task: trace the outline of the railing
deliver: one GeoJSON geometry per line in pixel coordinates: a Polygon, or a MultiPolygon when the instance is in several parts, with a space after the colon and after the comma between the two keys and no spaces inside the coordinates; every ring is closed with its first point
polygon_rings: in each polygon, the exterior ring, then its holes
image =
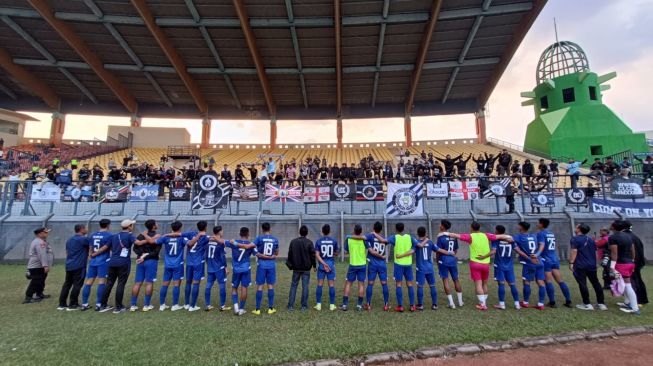
{"type": "MultiPolygon", "coordinates": [[[[571,176],[524,177],[518,176],[464,177],[381,179],[368,179],[284,181],[277,182],[290,187],[298,187],[301,195],[271,203],[265,192],[265,182],[243,180],[220,183],[231,183],[225,191],[230,198],[226,206],[219,209],[192,208],[192,202],[199,191],[196,181],[162,180],[151,183],[128,180],[113,182],[74,182],[58,185],[33,181],[4,181],[0,190],[0,216],[7,214],[25,216],[54,214],[66,216],[89,215],[112,215],[139,214],[170,215],[174,213],[201,214],[214,214],[220,210],[225,215],[244,215],[265,212],[273,214],[308,214],[318,215],[340,213],[354,214],[379,213],[386,211],[387,182],[411,183],[447,183],[451,187],[457,182],[465,182],[464,190],[469,198],[456,199],[448,188],[440,188],[440,196],[432,195],[436,187],[424,186],[423,214],[469,214],[470,210],[476,214],[497,215],[519,211],[525,214],[546,211],[550,213],[562,212],[566,206],[579,211],[591,212],[592,206],[585,199],[575,203],[567,197],[573,184],[571,176]],[[336,184],[349,184],[348,188],[337,186],[354,192],[345,199],[340,199],[330,194],[327,200],[309,204],[303,199],[309,186],[328,186],[335,192],[336,184]],[[365,186],[373,186],[372,190],[378,189],[381,193],[372,200],[361,198],[365,186]],[[498,195],[493,192],[493,186],[514,187],[514,195],[498,195]],[[535,200],[543,198],[551,201],[538,204],[535,200]],[[474,191],[477,199],[471,199],[474,191]],[[137,190],[141,194],[131,194],[137,190]]],[[[610,184],[615,177],[600,175],[582,175],[577,183],[584,196],[609,200],[612,194],[610,184]]],[[[632,174],[632,178],[644,178],[643,189],[646,197],[627,201],[653,204],[651,184],[646,181],[647,176],[632,174]]]]}

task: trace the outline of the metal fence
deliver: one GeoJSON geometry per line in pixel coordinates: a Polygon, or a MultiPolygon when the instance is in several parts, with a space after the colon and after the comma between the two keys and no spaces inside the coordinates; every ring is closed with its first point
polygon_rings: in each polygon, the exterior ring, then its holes
{"type": "MultiPolygon", "coordinates": [[[[384,214],[386,207],[385,199],[376,201],[346,200],[332,200],[318,203],[288,202],[267,202],[264,195],[264,189],[259,186],[257,200],[242,200],[232,195],[225,209],[191,209],[192,198],[197,190],[196,183],[178,182],[156,184],[156,200],[136,202],[130,201],[129,193],[123,202],[109,202],[102,195],[103,190],[120,185],[129,191],[144,184],[130,181],[86,183],[74,182],[66,187],[83,187],[90,192],[85,199],[67,200],[63,188],[60,197],[44,203],[41,198],[32,196],[33,188],[44,183],[33,181],[0,181],[0,215],[21,216],[76,216],[93,214],[103,216],[153,215],[170,216],[178,214],[185,215],[200,215],[215,214],[233,216],[255,215],[259,213],[274,215],[322,215],[343,213],[347,215],[384,214]],[[172,199],[170,194],[173,187],[188,189],[188,198],[183,201],[172,199]]],[[[578,212],[591,212],[592,206],[587,202],[589,198],[611,199],[611,177],[600,175],[579,175],[577,188],[585,198],[574,202],[568,198],[572,176],[560,175],[548,177],[478,177],[444,178],[436,182],[478,182],[480,194],[477,199],[454,199],[450,196],[438,198],[424,198],[423,215],[465,214],[496,215],[511,213],[559,213],[568,208],[578,212]],[[502,184],[514,188],[514,196],[502,194],[496,195],[489,188],[502,184]],[[537,202],[538,196],[550,197],[548,202],[537,202]]],[[[643,182],[644,198],[630,199],[626,202],[653,202],[650,177],[632,173],[631,178],[640,178],[643,182]]],[[[387,186],[384,180],[364,179],[350,182],[364,184],[373,183],[382,184],[385,198],[387,186]]],[[[338,182],[327,180],[303,182],[304,185],[328,186],[338,182]]],[[[416,181],[434,184],[433,180],[402,179],[400,183],[412,183],[416,181]]],[[[251,186],[255,182],[245,181],[244,185],[251,186]]],[[[299,185],[298,181],[290,182],[281,183],[299,185]]]]}

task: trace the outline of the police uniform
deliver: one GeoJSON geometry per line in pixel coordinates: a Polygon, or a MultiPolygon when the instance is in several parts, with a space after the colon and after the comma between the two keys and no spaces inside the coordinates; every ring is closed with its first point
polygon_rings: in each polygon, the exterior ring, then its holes
{"type": "MultiPolygon", "coordinates": [[[[29,258],[27,267],[30,277],[30,282],[27,288],[25,301],[31,300],[35,294],[39,298],[43,298],[43,293],[45,286],[45,281],[48,275],[45,271],[45,267],[52,267],[54,256],[52,248],[48,242],[37,237],[31,242],[29,252],[29,258]]],[[[42,231],[47,229],[42,228],[35,231],[37,235],[42,231]]]]}

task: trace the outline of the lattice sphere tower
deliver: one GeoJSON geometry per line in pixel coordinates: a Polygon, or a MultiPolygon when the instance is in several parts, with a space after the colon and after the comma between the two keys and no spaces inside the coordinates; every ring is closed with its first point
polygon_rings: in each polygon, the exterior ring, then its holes
{"type": "Polygon", "coordinates": [[[537,72],[536,79],[538,85],[549,79],[553,79],[557,77],[590,70],[587,56],[583,49],[576,43],[568,41],[559,41],[546,48],[540,57],[537,67],[537,72]]]}

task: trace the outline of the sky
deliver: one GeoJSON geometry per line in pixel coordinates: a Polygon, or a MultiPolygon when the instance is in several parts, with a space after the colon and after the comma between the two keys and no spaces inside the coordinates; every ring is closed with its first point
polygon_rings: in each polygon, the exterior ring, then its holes
{"type": "MultiPolygon", "coordinates": [[[[555,41],[554,17],[557,23],[559,40],[572,41],[580,45],[588,56],[591,70],[601,75],[616,71],[619,76],[609,82],[613,89],[604,93],[603,101],[635,131],[653,130],[653,125],[645,98],[649,96],[653,78],[653,42],[649,41],[653,30],[653,0],[550,0],[522,43],[489,100],[486,111],[487,136],[522,145],[527,125],[534,117],[532,106],[522,108],[520,92],[532,90],[535,86],[536,65],[543,50],[555,41]]],[[[414,141],[475,137],[474,115],[416,117],[411,120],[414,141]]],[[[403,118],[385,119],[343,120],[343,142],[371,142],[403,140],[403,118]]],[[[312,121],[283,121],[278,121],[278,143],[336,143],[336,120],[312,121]]],[[[212,124],[211,143],[269,143],[269,121],[232,121],[214,120],[212,124]]],[[[108,125],[129,125],[129,117],[110,117],[67,115],[64,139],[106,140],[108,125]]],[[[193,143],[201,141],[201,120],[167,120],[142,118],[142,127],[187,127],[193,143]]],[[[25,131],[26,138],[48,138],[50,129],[50,115],[25,111],[41,122],[28,122],[25,131]]]]}

